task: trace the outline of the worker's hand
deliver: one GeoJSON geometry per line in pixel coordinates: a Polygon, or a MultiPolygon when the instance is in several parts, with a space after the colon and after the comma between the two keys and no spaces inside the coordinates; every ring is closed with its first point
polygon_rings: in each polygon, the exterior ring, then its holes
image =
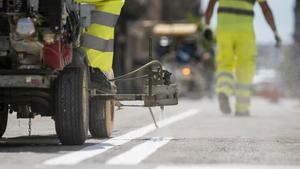
{"type": "Polygon", "coordinates": [[[275,44],[276,48],[280,48],[282,45],[282,41],[280,37],[276,31],[274,35],[276,42],[276,46],[275,44]]]}
{"type": "Polygon", "coordinates": [[[203,36],[206,40],[211,41],[213,41],[213,32],[211,28],[207,25],[204,27],[203,34],[203,36]]]}

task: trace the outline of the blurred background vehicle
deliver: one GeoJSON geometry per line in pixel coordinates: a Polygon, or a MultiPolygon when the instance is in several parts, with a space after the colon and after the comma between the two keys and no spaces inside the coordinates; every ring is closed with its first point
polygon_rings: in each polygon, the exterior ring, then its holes
{"type": "MultiPolygon", "coordinates": [[[[165,1],[157,0],[129,0],[125,5],[117,30],[118,37],[116,41],[116,52],[115,61],[114,65],[119,65],[114,68],[116,75],[119,75],[125,72],[128,72],[139,66],[143,64],[148,61],[149,50],[148,46],[149,39],[152,35],[152,31],[154,26],[159,23],[186,23],[191,15],[196,18],[200,18],[201,12],[199,11],[200,7],[200,1],[188,0],[183,4],[181,0],[163,0],[165,1]],[[180,8],[182,10],[176,10],[180,8]]],[[[136,82],[122,82],[122,85],[118,85],[118,90],[122,93],[130,93],[133,89],[135,90],[142,91],[142,88],[138,88],[140,82],[134,81],[136,82]]],[[[154,54],[156,49],[153,49],[154,54]]]]}
{"type": "Polygon", "coordinates": [[[158,58],[158,59],[162,61],[163,65],[173,72],[175,80],[178,85],[180,96],[190,97],[195,98],[200,98],[206,94],[205,90],[207,85],[213,85],[208,83],[207,83],[204,69],[206,68],[203,61],[203,52],[201,44],[198,42],[202,39],[198,30],[198,25],[193,23],[174,23],[172,24],[158,24],[153,27],[153,34],[155,42],[155,52],[158,58]]]}

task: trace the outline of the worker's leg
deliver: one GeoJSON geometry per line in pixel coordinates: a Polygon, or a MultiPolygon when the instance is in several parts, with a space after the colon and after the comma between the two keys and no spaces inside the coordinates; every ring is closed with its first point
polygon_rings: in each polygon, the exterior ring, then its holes
{"type": "Polygon", "coordinates": [[[234,46],[232,37],[232,33],[220,32],[217,35],[217,61],[216,87],[216,91],[218,95],[218,98],[220,109],[224,114],[229,114],[231,113],[231,109],[229,100],[229,96],[233,94],[234,80],[233,72],[234,66],[234,55],[233,50],[234,46]]]}
{"type": "Polygon", "coordinates": [[[236,39],[236,47],[237,61],[236,74],[237,78],[236,91],[236,109],[237,113],[248,113],[249,111],[250,104],[252,93],[252,83],[256,68],[256,49],[255,34],[250,32],[248,33],[242,33],[236,34],[235,41],[236,39]]]}
{"type": "Polygon", "coordinates": [[[83,38],[83,47],[85,47],[87,52],[89,62],[91,67],[100,69],[107,74],[112,74],[112,69],[114,45],[114,33],[116,24],[124,4],[124,0],[100,0],[95,3],[97,10],[92,12],[92,25],[88,29],[83,38]]]}
{"type": "Polygon", "coordinates": [[[228,96],[232,95],[233,94],[234,80],[233,69],[234,71],[234,55],[233,51],[234,47],[232,36],[232,33],[223,32],[219,32],[218,34],[217,32],[217,57],[216,64],[217,62],[216,82],[216,90],[217,94],[223,93],[224,94],[228,96]]]}

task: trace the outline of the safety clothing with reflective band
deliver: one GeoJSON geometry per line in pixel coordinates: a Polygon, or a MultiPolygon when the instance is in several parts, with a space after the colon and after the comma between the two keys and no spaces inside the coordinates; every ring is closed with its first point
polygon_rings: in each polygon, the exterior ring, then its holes
{"type": "Polygon", "coordinates": [[[256,2],[263,2],[267,0],[218,0],[219,1],[218,16],[218,21],[217,32],[222,31],[243,32],[254,32],[253,22],[254,14],[254,6],[256,2]]]}
{"type": "Polygon", "coordinates": [[[82,45],[86,50],[90,66],[95,68],[99,68],[105,72],[111,72],[112,70],[113,59],[114,51],[114,39],[115,27],[117,23],[120,14],[123,6],[126,0],[75,0],[79,3],[85,3],[92,4],[96,5],[96,11],[92,11],[91,16],[91,25],[87,29],[83,36],[82,41],[82,45]]]}
{"type": "Polygon", "coordinates": [[[250,106],[251,102],[251,98],[253,89],[252,85],[237,84],[236,87],[236,110],[239,112],[247,112],[250,106]]]}
{"type": "Polygon", "coordinates": [[[234,91],[234,77],[232,73],[233,72],[219,72],[216,77],[217,81],[216,90],[217,93],[224,93],[229,96],[230,95],[232,95],[234,91]]]}
{"type": "Polygon", "coordinates": [[[253,32],[217,32],[217,57],[216,92],[219,93],[223,93],[229,96],[235,94],[236,96],[236,110],[240,112],[244,112],[248,111],[250,104],[250,100],[252,93],[252,89],[251,85],[256,68],[256,47],[255,36],[253,32]]]}

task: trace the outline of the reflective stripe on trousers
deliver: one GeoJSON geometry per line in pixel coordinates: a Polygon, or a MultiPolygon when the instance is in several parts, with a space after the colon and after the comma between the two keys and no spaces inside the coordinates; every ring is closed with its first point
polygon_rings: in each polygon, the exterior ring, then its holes
{"type": "MultiPolygon", "coordinates": [[[[91,3],[96,5],[96,11],[92,11],[92,23],[91,25],[84,34],[82,38],[82,45],[86,50],[90,66],[96,68],[100,68],[103,72],[108,72],[112,70],[113,57],[114,53],[114,39],[115,27],[119,17],[122,8],[124,4],[124,0],[99,0],[99,1],[91,3]]],[[[76,0],[80,2],[81,0],[76,0]]],[[[82,0],[84,2],[87,0],[82,0]]]]}
{"type": "Polygon", "coordinates": [[[244,112],[248,111],[249,108],[251,103],[251,98],[253,89],[252,85],[238,84],[236,86],[236,92],[235,90],[236,98],[236,110],[240,112],[244,112]]]}
{"type": "Polygon", "coordinates": [[[219,93],[224,93],[229,96],[230,95],[232,95],[234,90],[234,77],[232,73],[226,72],[221,72],[216,75],[216,92],[219,93]]]}

